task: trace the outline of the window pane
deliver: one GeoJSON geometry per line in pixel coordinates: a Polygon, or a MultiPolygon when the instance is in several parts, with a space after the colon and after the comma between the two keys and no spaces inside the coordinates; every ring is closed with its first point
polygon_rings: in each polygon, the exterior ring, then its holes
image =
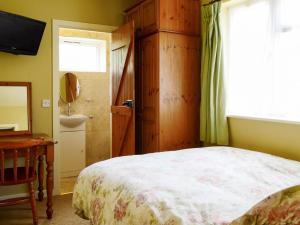
{"type": "Polygon", "coordinates": [[[280,26],[289,28],[297,26],[299,27],[300,25],[299,15],[300,1],[298,0],[276,0],[276,2],[275,6],[277,10],[276,13],[277,13],[277,17],[279,21],[280,26]]]}
{"type": "Polygon", "coordinates": [[[101,40],[80,39],[70,38],[60,38],[59,55],[59,61],[60,71],[71,71],[92,72],[106,72],[106,42],[101,40]]]}
{"type": "Polygon", "coordinates": [[[228,92],[228,115],[234,115],[282,119],[300,121],[300,102],[297,97],[300,96],[300,78],[298,62],[300,57],[300,30],[294,20],[300,21],[300,14],[293,14],[293,18],[286,17],[284,13],[288,2],[294,2],[294,0],[284,0],[286,4],[281,4],[283,0],[265,0],[263,1],[248,1],[248,3],[236,6],[232,6],[228,9],[227,18],[228,23],[225,32],[227,42],[226,44],[228,92]]]}

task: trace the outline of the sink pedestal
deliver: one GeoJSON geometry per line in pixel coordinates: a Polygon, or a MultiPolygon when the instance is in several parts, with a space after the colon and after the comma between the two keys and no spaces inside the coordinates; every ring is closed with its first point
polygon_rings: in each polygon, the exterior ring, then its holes
{"type": "Polygon", "coordinates": [[[85,168],[86,164],[86,123],[87,117],[82,115],[78,115],[70,116],[60,115],[60,125],[61,123],[60,129],[61,163],[61,178],[78,176],[81,170],[85,168]]]}

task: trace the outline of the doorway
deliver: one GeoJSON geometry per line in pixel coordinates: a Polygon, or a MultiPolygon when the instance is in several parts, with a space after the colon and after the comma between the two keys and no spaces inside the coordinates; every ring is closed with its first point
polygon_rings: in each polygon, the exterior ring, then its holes
{"type": "Polygon", "coordinates": [[[111,157],[111,134],[110,101],[111,97],[110,60],[110,54],[111,32],[116,28],[107,26],[60,21],[54,21],[53,26],[53,133],[53,137],[58,144],[55,146],[54,185],[54,194],[64,194],[72,192],[75,181],[80,171],[87,166],[99,161],[107,159],[111,157]],[[74,74],[77,80],[76,85],[76,97],[71,103],[64,101],[61,97],[62,82],[66,74],[74,74]],[[61,124],[62,116],[69,118],[74,115],[79,116],[84,116],[86,119],[75,128],[66,124],[61,124]]]}

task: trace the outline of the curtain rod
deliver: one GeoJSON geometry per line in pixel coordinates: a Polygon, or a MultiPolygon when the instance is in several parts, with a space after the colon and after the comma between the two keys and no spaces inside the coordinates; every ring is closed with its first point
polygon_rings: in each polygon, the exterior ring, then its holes
{"type": "Polygon", "coordinates": [[[220,2],[222,0],[212,0],[211,2],[204,4],[203,5],[203,6],[207,6],[213,4],[217,2],[220,2]]]}

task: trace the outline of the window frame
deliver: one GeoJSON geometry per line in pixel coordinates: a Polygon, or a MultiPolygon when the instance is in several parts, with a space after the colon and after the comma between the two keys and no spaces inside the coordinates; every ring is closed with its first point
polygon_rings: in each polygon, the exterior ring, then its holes
{"type": "MultiPolygon", "coordinates": [[[[295,124],[300,125],[300,117],[299,120],[289,119],[277,117],[255,116],[245,115],[241,115],[238,113],[229,113],[227,109],[226,110],[226,114],[225,114],[227,118],[252,120],[266,122],[271,122],[289,124],[295,124]]],[[[220,15],[222,19],[222,30],[228,29],[229,25],[229,13],[228,11],[230,7],[236,7],[247,4],[253,4],[260,1],[265,1],[263,0],[225,0],[223,4],[222,3],[221,15],[220,15]]],[[[226,65],[228,63],[227,58],[228,53],[227,46],[229,46],[229,43],[228,32],[225,36],[223,31],[223,40],[224,60],[224,64],[226,65]]],[[[290,27],[288,27],[284,25],[278,24],[278,27],[276,24],[276,33],[282,33],[286,32],[286,29],[291,29],[291,30],[295,28],[294,26],[290,27]]],[[[271,12],[274,16],[274,12],[276,15],[276,7],[277,1],[272,1],[270,0],[271,8],[271,12]]],[[[228,87],[229,77],[230,76],[226,75],[225,78],[225,83],[226,83],[225,87],[228,87]]],[[[229,74],[228,73],[228,68],[225,66],[224,69],[224,74],[229,74]]],[[[228,97],[226,96],[227,101],[228,101],[228,97]]],[[[299,29],[300,26],[296,27],[299,29]]]]}
{"type": "Polygon", "coordinates": [[[107,53],[108,44],[106,40],[98,39],[87,38],[75,37],[63,36],[59,36],[59,49],[62,42],[64,42],[64,44],[74,45],[75,44],[88,47],[94,47],[98,49],[97,60],[98,58],[99,64],[97,65],[98,69],[99,70],[78,70],[74,69],[68,70],[64,68],[62,70],[61,65],[60,56],[59,59],[59,71],[64,72],[73,72],[86,73],[84,72],[93,73],[107,73],[109,68],[107,68],[107,60],[108,62],[107,55],[106,51],[107,53]],[[105,70],[101,70],[102,65],[101,64],[100,60],[101,52],[103,47],[104,47],[105,57],[105,62],[103,63],[105,70]]]}

